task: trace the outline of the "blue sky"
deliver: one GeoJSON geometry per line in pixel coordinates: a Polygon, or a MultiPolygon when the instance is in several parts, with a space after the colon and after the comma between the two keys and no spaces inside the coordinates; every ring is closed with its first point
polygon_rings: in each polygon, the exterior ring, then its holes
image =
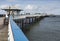
{"type": "MultiPolygon", "coordinates": [[[[24,11],[20,13],[23,13],[29,12],[32,13],[36,13],[37,12],[42,13],[55,14],[59,14],[60,16],[60,0],[0,0],[0,9],[6,7],[10,5],[11,6],[15,6],[24,10],[24,11]]],[[[7,12],[0,10],[0,14],[5,13],[7,12]]]]}

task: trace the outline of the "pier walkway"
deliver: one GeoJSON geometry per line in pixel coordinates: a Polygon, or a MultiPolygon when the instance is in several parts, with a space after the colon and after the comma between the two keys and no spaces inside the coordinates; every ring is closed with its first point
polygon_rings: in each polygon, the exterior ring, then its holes
{"type": "Polygon", "coordinates": [[[23,19],[28,17],[31,18],[35,17],[46,16],[46,15],[34,14],[36,15],[32,14],[34,15],[30,14],[32,15],[26,15],[14,16],[13,20],[14,19],[23,19]]]}
{"type": "Polygon", "coordinates": [[[8,41],[8,26],[3,24],[4,18],[5,17],[0,17],[0,41],[8,41]]]}

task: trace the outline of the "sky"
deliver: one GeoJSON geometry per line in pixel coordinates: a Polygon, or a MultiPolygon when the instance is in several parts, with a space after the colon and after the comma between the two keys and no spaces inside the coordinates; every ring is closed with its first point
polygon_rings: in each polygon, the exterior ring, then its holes
{"type": "Polygon", "coordinates": [[[60,15],[60,0],[0,0],[0,14],[2,14],[7,13],[5,11],[1,10],[1,8],[5,8],[9,6],[13,6],[19,8],[24,10],[20,13],[33,13],[31,14],[36,13],[41,13],[54,14],[60,15]]]}

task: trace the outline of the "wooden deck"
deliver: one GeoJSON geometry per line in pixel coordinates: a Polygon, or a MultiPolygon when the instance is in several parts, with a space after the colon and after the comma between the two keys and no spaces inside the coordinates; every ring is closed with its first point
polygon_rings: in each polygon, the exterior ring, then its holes
{"type": "Polygon", "coordinates": [[[0,17],[0,41],[8,41],[8,25],[4,25],[3,20],[4,22],[4,17],[0,17]]]}

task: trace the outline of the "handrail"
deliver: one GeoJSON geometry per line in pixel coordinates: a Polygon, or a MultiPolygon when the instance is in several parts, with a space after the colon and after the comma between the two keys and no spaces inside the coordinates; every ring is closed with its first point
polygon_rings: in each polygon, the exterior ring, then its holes
{"type": "Polygon", "coordinates": [[[10,22],[10,21],[9,19],[8,30],[8,34],[9,38],[8,36],[8,41],[14,41],[13,33],[12,30],[10,22]]]}
{"type": "Polygon", "coordinates": [[[11,15],[10,17],[10,21],[11,27],[13,34],[14,41],[29,41],[22,31],[13,20],[11,15]]]}

